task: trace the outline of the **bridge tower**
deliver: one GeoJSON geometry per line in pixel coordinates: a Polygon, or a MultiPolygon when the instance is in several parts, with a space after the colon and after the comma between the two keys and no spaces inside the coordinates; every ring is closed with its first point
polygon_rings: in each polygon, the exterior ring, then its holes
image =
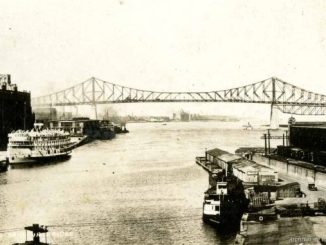
{"type": "Polygon", "coordinates": [[[272,104],[271,106],[270,119],[270,128],[275,129],[279,128],[279,117],[278,113],[279,111],[277,107],[277,106],[272,104]]]}
{"type": "Polygon", "coordinates": [[[275,85],[276,79],[275,77],[272,77],[272,99],[271,103],[270,120],[270,127],[274,129],[280,128],[279,127],[278,109],[278,107],[277,109],[276,98],[276,89],[275,85]]]}
{"type": "Polygon", "coordinates": [[[66,116],[66,106],[62,106],[62,110],[61,111],[62,115],[61,115],[65,120],[66,116]]]}
{"type": "Polygon", "coordinates": [[[96,90],[96,81],[95,77],[93,77],[91,78],[92,82],[92,106],[94,109],[94,115],[96,120],[98,119],[97,108],[96,94],[94,93],[96,93],[95,88],[96,90]]]}
{"type": "Polygon", "coordinates": [[[79,114],[78,107],[77,105],[74,106],[75,110],[74,117],[78,117],[79,114]]]}

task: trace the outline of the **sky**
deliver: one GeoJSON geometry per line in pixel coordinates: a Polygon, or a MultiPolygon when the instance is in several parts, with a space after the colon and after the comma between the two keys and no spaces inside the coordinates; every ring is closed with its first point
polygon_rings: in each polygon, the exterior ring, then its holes
{"type": "MultiPolygon", "coordinates": [[[[0,49],[1,53],[0,66],[0,73],[11,73],[13,82],[18,84],[19,89],[31,91],[33,97],[42,95],[72,86],[93,76],[110,82],[141,89],[164,91],[208,91],[225,89],[240,86],[275,76],[306,89],[326,94],[326,0],[293,0],[279,1],[250,0],[246,1],[218,0],[99,0],[73,0],[67,1],[55,0],[0,0],[0,49]]],[[[178,104],[156,105],[144,104],[116,106],[118,110],[128,113],[152,113],[163,114],[184,108],[193,112],[269,116],[269,107],[251,105],[211,103],[209,104],[178,104]]]]}

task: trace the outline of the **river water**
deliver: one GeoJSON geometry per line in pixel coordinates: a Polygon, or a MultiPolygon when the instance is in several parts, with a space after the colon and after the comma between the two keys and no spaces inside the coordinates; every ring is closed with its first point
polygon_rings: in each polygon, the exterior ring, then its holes
{"type": "Polygon", "coordinates": [[[204,154],[205,149],[216,147],[231,151],[241,146],[263,146],[263,142],[260,138],[264,129],[242,130],[240,122],[225,123],[219,122],[170,122],[165,125],[158,123],[128,124],[129,134],[121,135],[110,141],[96,141],[78,148],[74,150],[71,159],[60,163],[30,168],[9,169],[8,173],[0,173],[0,244],[8,244],[25,241],[25,233],[22,227],[36,223],[48,225],[50,230],[47,240],[53,244],[224,244],[232,241],[232,237],[222,235],[201,220],[203,193],[208,188],[208,174],[195,163],[195,157],[204,154]]]}

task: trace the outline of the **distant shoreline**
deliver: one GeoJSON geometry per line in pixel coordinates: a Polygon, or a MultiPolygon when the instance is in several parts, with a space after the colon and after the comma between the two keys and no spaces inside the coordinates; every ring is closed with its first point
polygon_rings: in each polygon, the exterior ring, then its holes
{"type": "Polygon", "coordinates": [[[204,119],[202,120],[197,120],[181,121],[177,120],[165,121],[128,121],[125,123],[161,123],[178,122],[240,122],[240,120],[222,120],[208,119],[204,119]]]}

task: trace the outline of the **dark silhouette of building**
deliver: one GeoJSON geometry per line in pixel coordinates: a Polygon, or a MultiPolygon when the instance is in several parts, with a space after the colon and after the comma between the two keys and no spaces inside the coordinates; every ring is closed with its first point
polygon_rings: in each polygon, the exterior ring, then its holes
{"type": "Polygon", "coordinates": [[[18,91],[16,84],[11,84],[11,77],[8,73],[4,75],[0,74],[0,87],[1,85],[0,94],[0,148],[3,149],[6,147],[8,140],[8,133],[14,130],[23,129],[32,129],[35,117],[32,112],[31,101],[31,96],[29,92],[23,91],[18,91]]]}

